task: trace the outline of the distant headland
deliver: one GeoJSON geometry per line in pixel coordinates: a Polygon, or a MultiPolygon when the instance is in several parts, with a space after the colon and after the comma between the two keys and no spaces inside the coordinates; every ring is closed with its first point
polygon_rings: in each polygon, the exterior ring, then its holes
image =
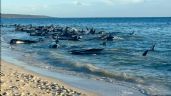
{"type": "Polygon", "coordinates": [[[3,14],[2,12],[1,17],[2,18],[51,18],[53,17],[42,15],[33,15],[19,14],[3,14]]]}

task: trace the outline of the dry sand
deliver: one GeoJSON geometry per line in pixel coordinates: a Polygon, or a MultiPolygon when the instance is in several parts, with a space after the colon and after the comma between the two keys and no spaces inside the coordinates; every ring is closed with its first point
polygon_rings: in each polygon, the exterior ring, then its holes
{"type": "Polygon", "coordinates": [[[65,83],[60,80],[57,80],[53,78],[43,76],[39,74],[28,71],[21,67],[16,66],[5,61],[1,60],[1,69],[0,74],[1,78],[0,82],[1,86],[0,96],[98,96],[94,93],[79,89],[73,87],[68,84],[65,83]]]}

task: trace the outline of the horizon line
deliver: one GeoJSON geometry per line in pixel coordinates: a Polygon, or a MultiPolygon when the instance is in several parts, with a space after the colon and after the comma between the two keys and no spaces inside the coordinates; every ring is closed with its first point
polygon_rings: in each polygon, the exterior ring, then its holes
{"type": "Polygon", "coordinates": [[[81,16],[82,17],[77,16],[79,17],[75,16],[70,17],[68,16],[63,16],[65,17],[58,16],[60,17],[54,16],[45,15],[37,14],[25,14],[11,13],[0,13],[1,14],[15,15],[28,15],[32,16],[30,15],[35,16],[46,16],[50,18],[171,18],[171,16],[92,16],[83,17],[81,16]]]}

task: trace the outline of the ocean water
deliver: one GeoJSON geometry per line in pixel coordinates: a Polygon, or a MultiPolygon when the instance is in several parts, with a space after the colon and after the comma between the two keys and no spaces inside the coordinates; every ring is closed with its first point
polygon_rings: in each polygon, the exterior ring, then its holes
{"type": "Polygon", "coordinates": [[[113,81],[122,83],[127,82],[133,85],[141,90],[144,94],[151,95],[171,95],[171,31],[171,18],[51,18],[47,19],[1,19],[2,24],[21,24],[25,25],[32,24],[36,26],[43,25],[51,25],[51,24],[63,26],[67,26],[74,27],[80,29],[84,29],[87,27],[91,28],[92,27],[99,31],[102,30],[106,32],[111,32],[116,34],[117,38],[112,41],[107,41],[107,46],[99,45],[104,41],[96,39],[92,39],[93,35],[86,35],[79,41],[70,41],[62,40],[58,43],[62,46],[57,49],[51,49],[48,47],[52,41],[48,39],[43,42],[38,43],[29,45],[20,45],[10,46],[9,43],[10,40],[15,38],[26,39],[32,39],[37,40],[38,37],[32,37],[28,34],[24,32],[15,32],[13,28],[1,28],[1,45],[2,55],[9,56],[13,57],[17,59],[25,62],[31,66],[35,66],[43,68],[49,70],[77,76],[83,78],[97,78],[108,78],[103,81],[105,82],[109,82],[113,81]],[[87,48],[92,47],[105,49],[102,54],[92,55],[73,55],[68,52],[75,47],[83,47],[87,48]],[[155,51],[151,51],[144,57],[142,55],[144,51],[151,48],[153,44],[156,44],[155,51]],[[134,35],[130,35],[133,31],[134,35]]]}

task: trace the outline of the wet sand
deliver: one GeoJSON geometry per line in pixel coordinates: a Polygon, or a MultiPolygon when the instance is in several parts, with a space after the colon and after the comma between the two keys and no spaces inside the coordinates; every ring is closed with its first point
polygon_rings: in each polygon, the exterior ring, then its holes
{"type": "Polygon", "coordinates": [[[83,90],[76,88],[73,87],[68,84],[64,83],[63,81],[48,77],[43,76],[39,74],[26,70],[24,70],[24,68],[16,66],[12,64],[5,61],[1,60],[1,70],[0,74],[1,78],[0,82],[1,86],[1,93],[0,91],[1,96],[97,96],[97,94],[83,90]]]}

